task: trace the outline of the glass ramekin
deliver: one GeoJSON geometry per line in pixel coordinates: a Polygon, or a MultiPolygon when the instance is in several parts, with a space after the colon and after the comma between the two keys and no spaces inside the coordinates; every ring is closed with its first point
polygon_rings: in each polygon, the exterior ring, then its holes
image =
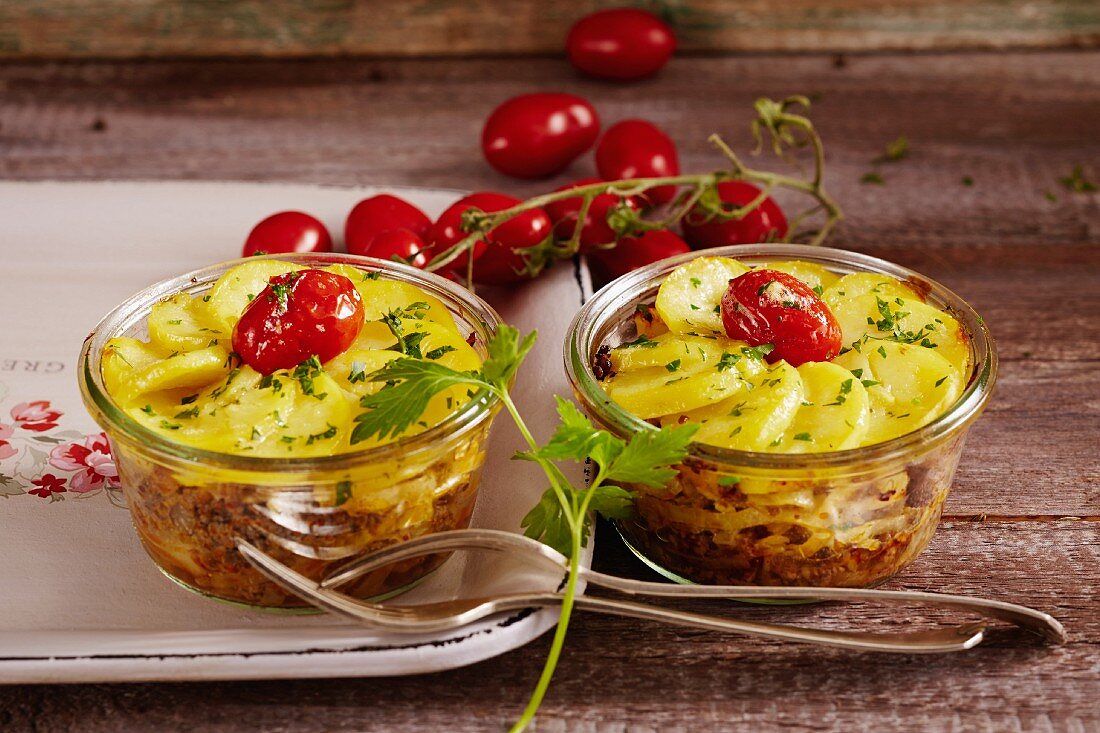
{"type": "Polygon", "coordinates": [[[973,367],[961,396],[946,413],[916,431],[876,445],[840,451],[797,455],[742,451],[694,443],[674,479],[659,491],[638,485],[627,486],[637,494],[635,518],[616,523],[625,542],[648,565],[672,580],[697,583],[867,587],[880,583],[911,563],[929,542],[937,526],[968,429],[989,401],[998,368],[994,341],[978,313],[948,289],[906,268],[866,255],[828,248],[775,244],[755,244],[708,249],[664,260],[626,275],[602,289],[582,307],[572,323],[565,347],[565,366],[579,402],[600,426],[622,437],[654,428],[610,400],[593,373],[592,362],[600,346],[614,346],[636,337],[631,316],[639,304],[652,303],[663,279],[677,266],[699,256],[730,256],[748,264],[797,259],[817,263],[836,273],[871,272],[892,276],[914,287],[927,301],[957,317],[969,341],[973,367]]]}
{"type": "MultiPolygon", "coordinates": [[[[133,523],[145,549],[162,572],[177,583],[204,596],[268,610],[307,608],[305,603],[258,573],[236,549],[235,540],[241,538],[315,581],[351,557],[428,533],[468,527],[473,510],[490,427],[499,407],[497,399],[482,392],[433,429],[385,445],[325,457],[267,458],[212,452],[177,443],[131,419],[108,395],[100,368],[108,340],[121,336],[147,339],[146,320],[152,304],[181,291],[195,295],[205,291],[226,271],[244,260],[211,266],[153,285],[128,299],[105,317],[84,343],[78,379],[85,406],[109,438],[133,523]]],[[[335,254],[269,256],[268,258],[314,266],[344,264],[413,284],[441,300],[453,313],[461,331],[484,358],[486,344],[502,321],[483,300],[449,280],[405,265],[370,258],[335,254]]],[[[441,555],[392,565],[358,580],[343,590],[359,597],[381,598],[409,588],[446,559],[441,555]]]]}

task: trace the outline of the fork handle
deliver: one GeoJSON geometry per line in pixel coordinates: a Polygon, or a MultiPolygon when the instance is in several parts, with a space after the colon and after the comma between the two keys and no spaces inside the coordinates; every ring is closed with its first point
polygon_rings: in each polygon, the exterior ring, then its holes
{"type": "Polygon", "coordinates": [[[972,648],[982,641],[985,625],[982,621],[922,632],[894,633],[890,634],[828,630],[755,622],[681,611],[637,602],[590,596],[578,596],[574,602],[578,609],[611,615],[650,620],[686,627],[745,634],[752,636],[866,651],[901,653],[938,653],[960,651],[972,648]]]}

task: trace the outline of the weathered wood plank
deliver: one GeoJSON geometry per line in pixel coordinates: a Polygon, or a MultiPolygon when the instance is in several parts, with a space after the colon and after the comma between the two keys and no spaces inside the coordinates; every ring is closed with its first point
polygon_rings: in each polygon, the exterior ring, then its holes
{"type": "MultiPolygon", "coordinates": [[[[292,57],[327,55],[400,56],[559,53],[569,26],[579,17],[597,8],[624,5],[620,0],[551,1],[541,0],[484,0],[475,4],[453,0],[298,2],[291,0],[246,0],[229,3],[212,0],[7,0],[0,8],[0,58],[118,58],[175,56],[292,57]]],[[[625,3],[658,9],[674,26],[682,49],[689,51],[790,51],[1036,47],[1096,45],[1100,40],[1100,8],[1088,0],[1048,0],[1039,4],[1022,0],[796,0],[780,3],[763,0],[684,0],[672,3],[644,2],[625,3]]]]}
{"type": "MultiPolygon", "coordinates": [[[[889,587],[980,593],[1027,603],[1052,612],[1066,623],[1072,641],[1056,649],[1011,631],[997,631],[990,642],[964,654],[935,657],[859,654],[664,627],[642,622],[585,615],[576,618],[558,674],[544,706],[537,731],[659,731],[741,729],[768,731],[872,730],[983,731],[1091,731],[1100,723],[1097,600],[1100,553],[1097,523],[1065,522],[1053,525],[974,523],[944,525],[926,554],[889,587]]],[[[244,683],[0,687],[0,729],[46,733],[134,730],[223,731],[241,728],[311,731],[499,730],[517,715],[536,678],[550,640],[546,636],[530,646],[470,668],[411,678],[244,683]]],[[[839,627],[855,624],[887,630],[947,618],[928,614],[823,605],[765,609],[736,605],[731,609],[742,616],[839,627]]],[[[644,572],[607,533],[601,536],[599,568],[626,574],[644,572]]],[[[716,611],[715,605],[679,604],[683,607],[716,611]]]]}

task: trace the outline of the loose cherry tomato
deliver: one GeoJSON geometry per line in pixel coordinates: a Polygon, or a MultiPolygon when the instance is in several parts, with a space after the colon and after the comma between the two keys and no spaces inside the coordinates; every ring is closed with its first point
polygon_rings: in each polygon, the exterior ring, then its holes
{"type": "MultiPolygon", "coordinates": [[[[645,120],[631,119],[617,123],[608,129],[598,144],[595,155],[597,168],[601,177],[607,180],[678,175],[680,171],[677,153],[674,143],[660,128],[645,120]]],[[[663,204],[672,200],[676,193],[676,186],[660,186],[646,191],[646,198],[654,204],[663,204]]]]}
{"type": "Polygon", "coordinates": [[[271,278],[267,287],[249,303],[235,327],[232,338],[233,347],[246,364],[265,375],[280,369],[289,369],[316,355],[323,363],[346,351],[355,340],[364,322],[364,310],[361,297],[349,278],[326,271],[313,269],[293,272],[271,278]]]}
{"type": "Polygon", "coordinates": [[[490,165],[505,174],[521,178],[540,178],[550,176],[563,170],[576,158],[591,147],[599,135],[600,125],[595,109],[584,99],[575,95],[556,93],[537,93],[518,96],[504,102],[494,110],[485,123],[482,133],[482,151],[490,165]]]}
{"type": "Polygon", "coordinates": [[[807,285],[792,275],[774,270],[762,269],[745,273],[731,280],[721,303],[722,320],[727,334],[730,338],[746,341],[751,345],[773,344],[774,348],[767,358],[770,363],[782,359],[796,367],[806,362],[827,361],[835,357],[842,347],[842,334],[839,324],[823,300],[807,285]]]}
{"type": "Polygon", "coordinates": [[[259,222],[250,232],[244,245],[242,255],[247,257],[259,254],[320,252],[332,252],[332,239],[326,227],[317,219],[305,213],[296,211],[284,211],[272,215],[259,222]]]}
{"type": "Polygon", "coordinates": [[[407,229],[394,229],[379,234],[373,238],[368,249],[364,254],[371,257],[388,260],[395,260],[422,269],[430,262],[429,249],[420,237],[407,229]]]}
{"type": "Polygon", "coordinates": [[[613,279],[656,261],[691,251],[690,247],[678,236],[666,230],[654,230],[643,233],[639,236],[622,238],[613,249],[596,249],[591,254],[601,268],[613,279]]]}
{"type": "Polygon", "coordinates": [[[566,40],[567,55],[573,66],[583,73],[599,78],[617,81],[630,81],[645,78],[658,72],[668,61],[675,49],[676,41],[671,29],[657,17],[645,11],[631,8],[616,8],[596,12],[586,16],[573,25],[566,40]]]}
{"type": "Polygon", "coordinates": [[[424,240],[432,224],[431,220],[417,207],[398,197],[387,194],[381,194],[364,199],[356,204],[349,213],[345,224],[344,235],[346,248],[349,253],[359,255],[367,254],[373,239],[381,233],[404,228],[424,240]]]}
{"type": "MultiPolygon", "coordinates": [[[[580,237],[580,252],[586,252],[599,245],[613,243],[618,236],[607,221],[608,213],[625,199],[605,192],[593,198],[582,226],[580,237]]],[[[567,241],[573,236],[583,203],[582,196],[558,201],[547,204],[544,208],[554,225],[555,236],[558,240],[567,241]]],[[[600,178],[586,178],[559,188],[555,191],[565,191],[582,186],[601,182],[600,178]]],[[[625,205],[636,211],[639,207],[632,198],[626,198],[625,205]]]]}
{"type": "MultiPolygon", "coordinates": [[[[705,213],[698,210],[689,212],[680,225],[685,238],[695,249],[762,242],[785,237],[788,231],[787,221],[781,209],[770,197],[766,197],[760,205],[740,219],[704,221],[705,213]]],[[[748,204],[759,195],[761,189],[743,181],[726,181],[718,184],[717,189],[720,199],[724,202],[739,207],[748,204]]]]}
{"type": "MultiPolygon", "coordinates": [[[[475,282],[489,284],[501,284],[521,281],[536,275],[543,265],[538,248],[545,244],[552,235],[552,223],[543,209],[532,209],[509,220],[489,232],[485,238],[477,241],[473,250],[475,282]]],[[[461,226],[462,213],[468,209],[476,208],[489,213],[505,210],[522,202],[518,198],[492,192],[478,192],[465,197],[444,211],[431,230],[432,256],[438,255],[467,236],[461,226]]],[[[462,273],[467,263],[466,256],[459,256],[450,269],[462,273]]]]}

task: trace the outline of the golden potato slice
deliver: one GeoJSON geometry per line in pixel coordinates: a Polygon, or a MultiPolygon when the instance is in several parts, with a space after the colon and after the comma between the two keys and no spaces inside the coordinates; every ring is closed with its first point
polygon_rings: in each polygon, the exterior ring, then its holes
{"type": "Polygon", "coordinates": [[[787,453],[820,452],[853,448],[860,445],[867,431],[869,419],[869,399],[866,388],[849,370],[828,362],[807,362],[798,367],[804,390],[803,400],[776,451],[787,453]]]}
{"type": "Polygon", "coordinates": [[[108,394],[117,401],[126,383],[132,379],[133,375],[165,358],[168,353],[151,344],[127,337],[118,337],[110,340],[105,347],[101,365],[102,374],[108,394]]]}
{"type": "Polygon", "coordinates": [[[203,307],[196,306],[196,316],[208,322],[210,326],[227,335],[232,334],[233,329],[249,302],[267,287],[271,278],[290,272],[305,269],[301,266],[276,260],[257,260],[244,263],[225,272],[215,283],[207,293],[200,298],[203,307]]]}
{"type": "Polygon", "coordinates": [[[339,264],[326,267],[328,271],[344,276],[351,280],[360,294],[364,305],[365,321],[377,321],[391,311],[403,311],[419,304],[424,307],[412,309],[423,317],[458,332],[458,328],[450,311],[443,302],[412,284],[378,276],[348,265],[339,264]]]}
{"type": "Polygon", "coordinates": [[[147,322],[151,342],[171,352],[176,351],[190,351],[211,346],[213,341],[223,340],[226,344],[230,343],[231,333],[207,326],[196,317],[197,303],[202,306],[202,301],[183,292],[156,303],[151,309],[147,322]]]}
{"type": "Polygon", "coordinates": [[[967,372],[970,361],[970,350],[966,335],[955,318],[922,301],[895,296],[889,300],[878,294],[865,294],[840,303],[832,309],[842,330],[844,347],[861,349],[874,348],[877,339],[886,339],[913,344],[932,349],[956,366],[962,374],[967,372]],[[852,346],[866,336],[872,337],[864,343],[852,346]]]}
{"type": "Polygon", "coordinates": [[[900,281],[890,276],[865,272],[859,272],[845,275],[831,285],[825,288],[822,298],[832,308],[857,297],[870,294],[890,300],[896,297],[921,300],[920,295],[914,290],[900,281]]]}
{"type": "Polygon", "coordinates": [[[821,294],[839,280],[840,276],[828,270],[820,264],[799,260],[787,260],[762,263],[753,269],[770,269],[791,274],[821,294]]]}
{"type": "Polygon", "coordinates": [[[738,369],[730,368],[720,370],[715,366],[690,368],[670,365],[637,369],[617,374],[604,383],[604,389],[613,400],[631,413],[643,419],[657,418],[675,413],[682,413],[720,401],[747,388],[747,384],[738,369]]]}
{"type": "Polygon", "coordinates": [[[667,332],[651,339],[639,340],[613,349],[609,355],[615,372],[619,372],[648,367],[663,366],[677,360],[684,367],[692,368],[705,366],[709,363],[716,365],[724,352],[731,351],[738,353],[745,343],[721,337],[705,338],[701,336],[680,335],[667,332]]]}
{"type": "Polygon", "coordinates": [[[639,304],[635,310],[633,317],[636,332],[638,336],[644,336],[648,338],[652,338],[663,333],[668,333],[668,326],[660,319],[653,305],[649,304],[639,304]]]}
{"type": "MultiPolygon", "coordinates": [[[[778,445],[784,432],[791,423],[803,400],[804,390],[799,372],[784,361],[780,361],[769,369],[762,371],[751,382],[752,388],[701,410],[685,412],[688,421],[702,424],[694,439],[698,442],[739,450],[758,451],[774,450],[778,445]]],[[[683,423],[681,416],[675,416],[667,424],[683,423]]]]}
{"type": "Polygon", "coordinates": [[[676,268],[666,277],[659,289],[655,304],[658,315],[671,331],[678,333],[695,333],[700,335],[725,334],[720,311],[721,300],[728,288],[729,281],[748,271],[747,267],[734,259],[719,257],[699,257],[676,268]]]}
{"type": "Polygon", "coordinates": [[[862,442],[866,444],[878,443],[913,431],[926,424],[947,410],[960,396],[963,386],[962,371],[932,349],[886,341],[871,341],[863,352],[849,352],[837,358],[834,363],[852,370],[867,388],[870,408],[867,432],[862,442]]]}
{"type": "Polygon", "coordinates": [[[181,389],[201,389],[222,377],[230,371],[229,352],[220,345],[189,352],[185,352],[159,360],[133,373],[130,379],[123,383],[116,396],[116,400],[124,406],[135,404],[140,397],[154,391],[181,389]]]}

